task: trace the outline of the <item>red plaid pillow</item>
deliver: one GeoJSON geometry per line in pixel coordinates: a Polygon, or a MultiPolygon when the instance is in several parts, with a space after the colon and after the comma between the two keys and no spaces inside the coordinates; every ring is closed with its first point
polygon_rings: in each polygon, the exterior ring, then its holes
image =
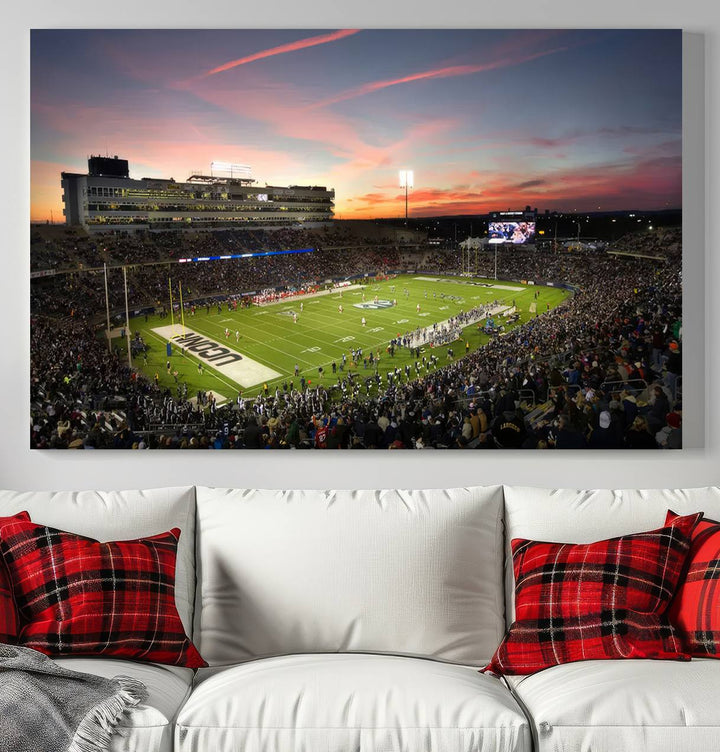
{"type": "Polygon", "coordinates": [[[179,529],[142,539],[102,543],[89,538],[36,524],[18,516],[0,521],[0,551],[6,563],[18,611],[24,623],[18,637],[18,643],[50,655],[106,655],[196,668],[206,665],[184,631],[175,603],[175,566],[179,529]]]}
{"type": "Polygon", "coordinates": [[[636,658],[688,659],[666,615],[689,551],[689,536],[701,514],[678,518],[670,525],[657,530],[614,538],[589,544],[561,544],[517,539],[512,541],[516,615],[515,620],[485,671],[497,674],[528,674],[557,664],[591,659],[636,658]]]}
{"type": "MultiPolygon", "coordinates": [[[[686,575],[680,584],[668,612],[671,623],[677,628],[686,648],[693,656],[720,658],[720,522],[703,518],[698,524],[691,534],[691,545],[686,567],[686,575]]],[[[665,524],[670,524],[679,517],[670,511],[665,524]]]]}
{"type": "MultiPolygon", "coordinates": [[[[15,643],[18,631],[18,617],[14,601],[8,573],[2,557],[0,554],[0,643],[15,643]]],[[[26,511],[17,516],[30,521],[30,516],[26,511]]],[[[0,524],[4,521],[13,518],[8,518],[0,517],[0,524]]]]}

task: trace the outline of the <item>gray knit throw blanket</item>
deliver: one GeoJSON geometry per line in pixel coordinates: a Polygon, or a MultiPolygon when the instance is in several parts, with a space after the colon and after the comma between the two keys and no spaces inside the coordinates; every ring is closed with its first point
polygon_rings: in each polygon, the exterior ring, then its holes
{"type": "Polygon", "coordinates": [[[116,728],[124,713],[146,699],[147,691],[142,682],[121,675],[110,679],[65,669],[37,651],[22,647],[0,644],[0,752],[107,752],[116,728]]]}

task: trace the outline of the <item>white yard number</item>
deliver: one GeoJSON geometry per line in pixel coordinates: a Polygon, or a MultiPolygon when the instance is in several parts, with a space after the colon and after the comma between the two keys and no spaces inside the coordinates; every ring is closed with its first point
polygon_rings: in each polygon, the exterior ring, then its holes
{"type": "Polygon", "coordinates": [[[401,324],[408,323],[409,320],[407,319],[401,319],[394,322],[397,324],[401,324]]]}
{"type": "Polygon", "coordinates": [[[384,328],[382,327],[377,327],[367,330],[371,333],[377,333],[383,331],[384,328]]]}
{"type": "Polygon", "coordinates": [[[338,342],[347,342],[352,341],[356,338],[353,336],[347,336],[340,339],[335,340],[336,344],[338,342]]]}
{"type": "Polygon", "coordinates": [[[322,349],[321,348],[317,346],[316,346],[302,350],[303,354],[305,352],[315,353],[313,352],[318,352],[322,349]]]}

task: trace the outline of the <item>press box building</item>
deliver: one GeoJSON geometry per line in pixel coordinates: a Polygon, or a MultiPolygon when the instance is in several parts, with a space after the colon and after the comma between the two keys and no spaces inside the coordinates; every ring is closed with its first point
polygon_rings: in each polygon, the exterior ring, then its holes
{"type": "Polygon", "coordinates": [[[176,182],[173,178],[163,179],[150,178],[132,179],[129,175],[128,161],[117,157],[91,156],[88,161],[88,174],[61,172],[63,210],[67,225],[80,225],[89,231],[192,228],[216,229],[252,226],[275,226],[324,223],[333,219],[334,190],[319,186],[259,186],[253,179],[194,174],[184,182],[176,182]]]}

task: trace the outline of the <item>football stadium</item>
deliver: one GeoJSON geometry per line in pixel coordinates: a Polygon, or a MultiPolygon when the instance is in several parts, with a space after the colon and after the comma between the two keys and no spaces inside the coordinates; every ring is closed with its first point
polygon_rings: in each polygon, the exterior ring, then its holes
{"type": "Polygon", "coordinates": [[[32,227],[32,321],[31,446],[39,448],[437,448],[678,448],[681,444],[681,229],[677,226],[648,227],[647,219],[614,241],[602,240],[603,229],[637,225],[633,214],[594,218],[597,237],[538,239],[564,218],[526,209],[520,221],[495,213],[479,223],[480,237],[438,239],[420,225],[331,221],[271,225],[265,216],[244,221],[244,226],[208,230],[205,216],[181,229],[155,229],[156,218],[147,213],[101,234],[82,224],[32,227]]]}

